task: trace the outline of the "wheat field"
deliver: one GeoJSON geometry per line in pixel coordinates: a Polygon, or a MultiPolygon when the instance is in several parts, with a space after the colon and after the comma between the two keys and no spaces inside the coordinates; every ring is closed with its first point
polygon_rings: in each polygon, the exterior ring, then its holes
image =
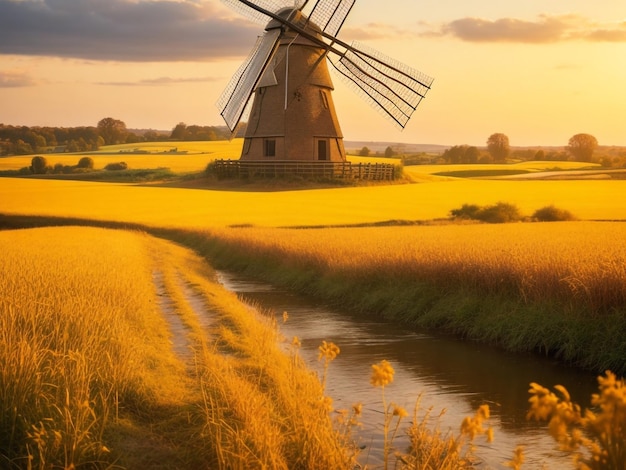
{"type": "Polygon", "coordinates": [[[0,468],[243,468],[249,465],[260,468],[349,468],[350,454],[332,426],[321,384],[296,355],[284,353],[276,326],[255,313],[214,281],[212,271],[201,258],[187,249],[140,233],[81,227],[53,228],[0,231],[3,254],[0,261],[0,468]]]}

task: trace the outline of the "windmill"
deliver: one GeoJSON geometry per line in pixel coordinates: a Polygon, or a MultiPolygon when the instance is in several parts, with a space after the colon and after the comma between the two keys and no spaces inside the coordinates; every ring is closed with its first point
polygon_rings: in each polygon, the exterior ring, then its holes
{"type": "Polygon", "coordinates": [[[217,104],[228,127],[233,133],[244,116],[249,113],[241,160],[290,160],[345,161],[343,139],[331,95],[333,85],[328,70],[328,62],[346,79],[353,89],[398,126],[404,128],[417,106],[430,88],[433,78],[359,44],[350,45],[336,38],[356,0],[222,0],[235,10],[256,21],[266,25],[264,34],[258,38],[250,54],[235,74],[222,94],[217,104]],[[251,108],[248,102],[254,97],[251,108]]]}

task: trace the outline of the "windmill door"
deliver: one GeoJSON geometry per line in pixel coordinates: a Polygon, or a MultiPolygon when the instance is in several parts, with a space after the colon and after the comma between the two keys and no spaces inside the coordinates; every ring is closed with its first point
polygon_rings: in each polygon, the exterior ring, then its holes
{"type": "Polygon", "coordinates": [[[328,139],[317,139],[317,159],[321,161],[322,160],[328,160],[329,158],[328,154],[329,152],[329,144],[328,139]]]}

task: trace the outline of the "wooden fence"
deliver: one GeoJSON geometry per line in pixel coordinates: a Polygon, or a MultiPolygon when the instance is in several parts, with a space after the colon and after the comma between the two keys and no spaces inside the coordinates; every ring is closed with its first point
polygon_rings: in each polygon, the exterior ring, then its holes
{"type": "Polygon", "coordinates": [[[382,163],[362,163],[354,164],[350,162],[306,161],[281,160],[265,161],[219,160],[215,160],[213,167],[218,178],[272,178],[290,176],[297,176],[309,179],[318,179],[322,178],[339,179],[384,180],[393,180],[395,176],[394,165],[382,163]]]}

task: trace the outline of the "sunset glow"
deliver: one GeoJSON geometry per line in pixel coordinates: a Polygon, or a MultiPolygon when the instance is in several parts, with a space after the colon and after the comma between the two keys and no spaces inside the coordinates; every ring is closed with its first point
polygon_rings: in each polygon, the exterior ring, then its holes
{"type": "MultiPolygon", "coordinates": [[[[626,3],[607,0],[593,2],[556,0],[548,4],[535,0],[520,4],[487,0],[469,3],[456,0],[434,2],[358,0],[339,35],[346,42],[357,40],[436,78],[433,87],[402,133],[359,98],[335,75],[333,95],[345,139],[423,143],[484,145],[488,135],[499,131],[509,136],[511,145],[565,145],[571,136],[582,131],[596,136],[601,145],[626,145],[626,94],[622,85],[626,82],[626,3]]],[[[91,126],[107,115],[124,121],[128,127],[170,130],[179,122],[202,125],[223,125],[215,102],[234,71],[244,59],[263,28],[232,12],[218,0],[148,1],[115,0],[104,2],[33,0],[0,0],[0,123],[16,125],[91,126]]]]}

